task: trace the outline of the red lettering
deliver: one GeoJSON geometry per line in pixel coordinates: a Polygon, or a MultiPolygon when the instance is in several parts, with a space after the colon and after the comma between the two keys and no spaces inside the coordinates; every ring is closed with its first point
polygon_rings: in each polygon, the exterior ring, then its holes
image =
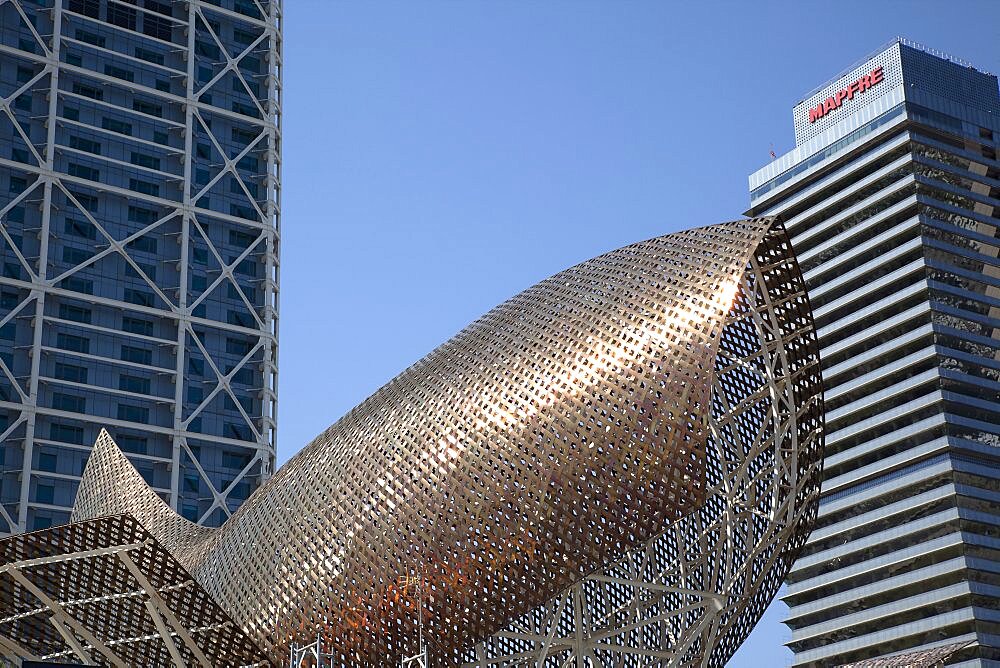
{"type": "Polygon", "coordinates": [[[826,99],[824,103],[820,103],[815,107],[809,109],[809,122],[813,123],[832,111],[841,107],[844,99],[852,100],[855,95],[866,91],[884,80],[883,67],[877,67],[869,74],[863,76],[847,87],[839,91],[833,96],[826,99]]]}

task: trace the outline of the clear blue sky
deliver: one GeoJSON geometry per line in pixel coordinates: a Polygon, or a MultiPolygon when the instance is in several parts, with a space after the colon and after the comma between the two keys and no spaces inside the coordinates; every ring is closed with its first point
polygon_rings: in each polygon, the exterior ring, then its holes
{"type": "MultiPolygon", "coordinates": [[[[652,236],[738,217],[748,206],[746,175],[768,161],[771,146],[780,154],[794,147],[791,107],[805,93],[898,34],[965,59],[986,70],[1000,72],[1000,0],[933,2],[644,2],[629,0],[375,1],[285,0],[284,48],[283,193],[280,346],[279,460],[283,461],[375,389],[497,303],[561,269],[611,249],[652,236]]],[[[782,604],[776,603],[729,666],[758,668],[789,665],[782,604]]]]}

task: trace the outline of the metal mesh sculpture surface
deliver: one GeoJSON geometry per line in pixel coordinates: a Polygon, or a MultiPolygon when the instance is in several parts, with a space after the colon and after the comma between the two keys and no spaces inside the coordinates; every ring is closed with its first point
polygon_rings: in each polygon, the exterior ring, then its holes
{"type": "Polygon", "coordinates": [[[330,427],[292,459],[219,530],[201,529],[177,516],[151,491],[106,434],[95,449],[80,487],[74,521],[123,512],[133,516],[190,571],[195,580],[276,663],[291,642],[323,631],[349,666],[386,666],[416,648],[416,614],[397,582],[418,578],[428,595],[422,603],[432,653],[450,663],[563,665],[570,655],[583,665],[607,654],[605,665],[721,663],[737,648],[776,590],[814,515],[820,467],[821,413],[817,348],[803,283],[784,232],[772,219],[754,219],[697,229],[628,246],[562,272],[500,305],[408,369],[330,427]]]}

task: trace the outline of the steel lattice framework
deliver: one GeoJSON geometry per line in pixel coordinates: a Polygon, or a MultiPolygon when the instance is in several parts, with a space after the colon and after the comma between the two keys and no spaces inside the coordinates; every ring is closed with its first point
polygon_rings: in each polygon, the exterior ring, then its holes
{"type": "Polygon", "coordinates": [[[0,604],[5,613],[0,619],[0,649],[33,661],[83,661],[85,665],[140,666],[255,666],[268,664],[265,655],[251,643],[170,554],[130,516],[110,516],[21,535],[0,542],[0,604]]]}
{"type": "Polygon", "coordinates": [[[556,667],[723,666],[759,620],[808,534],[801,530],[815,519],[822,452],[822,409],[815,336],[799,270],[790,256],[784,231],[774,227],[761,241],[742,276],[736,298],[725,320],[715,365],[705,461],[708,487],[705,504],[612,565],[593,574],[476,647],[466,659],[466,666],[551,666],[556,667]]]}
{"type": "Polygon", "coordinates": [[[323,634],[348,666],[382,666],[414,653],[419,630],[413,602],[398,583],[419,581],[425,629],[432,655],[449,663],[564,665],[719,665],[733,652],[765,609],[809,529],[818,492],[822,430],[818,359],[813,326],[799,271],[782,228],[771,219],[753,219],[682,232],[622,248],[557,274],[494,309],[391,381],[302,449],[218,531],[197,526],[176,515],[144,482],[107,434],[101,435],[81,484],[73,519],[86,524],[103,515],[131,514],[276,663],[285,658],[290,643],[323,634]]]}
{"type": "Polygon", "coordinates": [[[136,3],[113,0],[0,0],[0,184],[1,327],[11,334],[0,339],[0,447],[6,448],[4,489],[20,484],[18,496],[0,496],[0,535],[30,530],[68,517],[72,489],[100,426],[144,440],[129,454],[174,506],[199,522],[219,524],[272,472],[275,454],[279,228],[280,208],[281,0],[234,0],[136,3]],[[225,472],[215,460],[224,448],[239,454],[225,472]],[[57,457],[56,471],[38,466],[42,454],[57,457]],[[140,351],[129,358],[118,342],[140,351]],[[72,347],[58,342],[65,335],[75,337],[72,347]],[[238,340],[239,351],[227,350],[230,338],[238,340]],[[190,371],[194,362],[204,366],[197,376],[190,371]],[[71,364],[72,375],[55,366],[71,364]]]}

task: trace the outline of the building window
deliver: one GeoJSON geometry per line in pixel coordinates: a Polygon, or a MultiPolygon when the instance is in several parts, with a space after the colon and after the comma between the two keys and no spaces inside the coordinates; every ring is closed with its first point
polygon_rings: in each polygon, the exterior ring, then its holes
{"type": "Polygon", "coordinates": [[[85,220],[67,219],[64,225],[64,229],[65,233],[75,236],[92,240],[96,239],[96,227],[90,222],[85,220]]]}
{"type": "Polygon", "coordinates": [[[74,163],[68,163],[68,175],[93,181],[100,181],[100,172],[98,169],[91,167],[74,163]]]}
{"type": "Polygon", "coordinates": [[[152,351],[147,349],[126,345],[122,345],[121,349],[120,360],[147,365],[152,365],[152,351]]]}
{"type": "Polygon", "coordinates": [[[79,150],[97,155],[101,155],[102,147],[100,143],[92,140],[83,138],[76,136],[70,136],[69,143],[70,147],[79,150]]]}
{"type": "Polygon", "coordinates": [[[238,440],[249,441],[253,440],[249,427],[244,424],[227,423],[224,424],[224,436],[238,440]]]}
{"type": "Polygon", "coordinates": [[[74,82],[72,86],[72,93],[97,100],[103,100],[103,91],[99,88],[79,83],[80,82],[74,82]]]}
{"type": "Polygon", "coordinates": [[[98,211],[99,206],[99,201],[98,197],[70,191],[72,195],[83,209],[93,213],[98,211]]]}
{"type": "Polygon", "coordinates": [[[102,128],[109,131],[130,136],[132,135],[132,124],[115,119],[104,117],[102,120],[102,128]]]}
{"type": "MultiPolygon", "coordinates": [[[[247,257],[234,266],[234,273],[249,277],[256,277],[256,263],[251,257],[247,257]]],[[[236,256],[231,256],[229,260],[230,264],[236,260],[236,256]]]]}
{"type": "Polygon", "coordinates": [[[22,275],[21,266],[15,262],[4,262],[3,267],[3,277],[19,280],[22,279],[22,275]]]}
{"type": "Polygon", "coordinates": [[[115,437],[115,441],[123,451],[138,454],[147,454],[148,448],[147,438],[131,435],[120,434],[115,437]]]}
{"type": "Polygon", "coordinates": [[[148,336],[153,336],[153,322],[143,319],[130,316],[123,316],[122,321],[122,329],[127,332],[148,336]]]}
{"type": "MultiPolygon", "coordinates": [[[[136,264],[139,270],[141,270],[151,281],[155,281],[157,272],[155,266],[150,264],[139,262],[137,260],[136,264]]],[[[129,272],[137,277],[142,278],[131,266],[128,267],[129,272]]]]}
{"type": "Polygon", "coordinates": [[[249,386],[253,386],[255,378],[254,370],[248,366],[244,366],[234,373],[231,378],[232,383],[240,384],[249,386]]]}
{"type": "Polygon", "coordinates": [[[170,21],[159,17],[146,14],[143,21],[143,33],[154,38],[166,41],[170,41],[172,37],[172,27],[170,21]]]}
{"type": "Polygon", "coordinates": [[[108,64],[104,68],[105,75],[115,78],[130,82],[134,82],[134,73],[131,71],[123,68],[108,64]]]}
{"type": "Polygon", "coordinates": [[[92,256],[89,251],[74,247],[67,246],[63,248],[63,262],[72,266],[76,266],[85,262],[91,258],[92,256]]]}
{"type": "Polygon", "coordinates": [[[153,254],[157,252],[158,243],[156,237],[147,236],[143,236],[137,238],[128,244],[130,250],[153,254]]]}
{"type": "Polygon", "coordinates": [[[247,355],[253,346],[249,341],[227,337],[226,340],[226,352],[229,354],[236,355],[243,357],[247,355]]]}
{"type": "Polygon", "coordinates": [[[52,396],[51,408],[72,412],[82,413],[86,412],[86,397],[58,392],[54,392],[52,396]]]}
{"type": "Polygon", "coordinates": [[[160,193],[160,189],[159,185],[138,179],[129,179],[129,189],[143,194],[158,197],[160,193]]]}
{"type": "Polygon", "coordinates": [[[53,473],[57,471],[57,458],[55,454],[43,452],[39,454],[38,465],[39,470],[53,473]]]}
{"type": "Polygon", "coordinates": [[[56,423],[50,424],[50,440],[75,444],[84,444],[84,429],[81,427],[56,423]]]}
{"type": "Polygon", "coordinates": [[[260,18],[260,12],[251,0],[234,0],[234,11],[241,14],[255,18],[260,18]]]}
{"type": "Polygon", "coordinates": [[[88,369],[85,367],[64,363],[56,363],[55,368],[55,378],[62,380],[84,384],[88,383],[88,369]]]}
{"type": "Polygon", "coordinates": [[[250,463],[252,456],[245,453],[226,451],[222,451],[222,466],[229,469],[241,471],[250,463]]]}
{"type": "Polygon", "coordinates": [[[153,307],[155,304],[155,295],[148,291],[129,288],[124,289],[124,301],[134,304],[146,307],[153,307]]]}
{"type": "Polygon", "coordinates": [[[119,390],[146,395],[150,394],[151,382],[149,378],[128,375],[122,374],[119,379],[119,390]]]}
{"type": "Polygon", "coordinates": [[[252,44],[259,37],[256,34],[238,29],[233,29],[233,40],[239,44],[243,45],[244,47],[252,44]]]}
{"type": "Polygon", "coordinates": [[[130,205],[128,208],[128,221],[140,223],[145,225],[150,224],[158,219],[159,215],[157,211],[137,206],[130,205]]]}
{"type": "Polygon", "coordinates": [[[65,320],[90,324],[92,315],[90,309],[71,304],[59,304],[59,318],[65,320]]]}
{"type": "Polygon", "coordinates": [[[252,328],[255,326],[255,322],[250,315],[240,311],[230,310],[227,314],[227,323],[234,325],[247,328],[252,328]]]}
{"type": "Polygon", "coordinates": [[[132,164],[156,170],[160,170],[161,162],[159,158],[145,154],[132,151],[130,155],[130,161],[132,164]]]}
{"type": "Polygon", "coordinates": [[[68,6],[69,11],[78,13],[96,19],[100,17],[100,0],[69,0],[68,6]]]}
{"type": "Polygon", "coordinates": [[[135,47],[135,58],[160,65],[164,65],[164,56],[156,52],[139,47],[135,47]]]}
{"type": "Polygon", "coordinates": [[[84,337],[62,333],[58,333],[57,337],[56,348],[73,352],[89,353],[89,339],[84,337]]]}
{"type": "Polygon", "coordinates": [[[0,308],[7,310],[13,309],[20,301],[18,293],[4,291],[0,293],[0,308]]]}
{"type": "Polygon", "coordinates": [[[88,31],[78,29],[74,32],[76,40],[102,48],[105,48],[105,37],[97,35],[88,31]]]}
{"type": "Polygon", "coordinates": [[[135,406],[127,404],[119,404],[117,408],[117,418],[120,420],[145,424],[149,424],[149,409],[145,407],[135,406]]]}
{"type": "Polygon", "coordinates": [[[260,136],[259,132],[252,130],[245,130],[235,126],[231,131],[231,137],[232,141],[240,145],[241,148],[245,147],[255,141],[260,136]]]}
{"type": "Polygon", "coordinates": [[[61,284],[63,288],[70,291],[88,294],[93,294],[93,282],[92,280],[80,278],[75,276],[71,276],[63,280],[61,284]]]}
{"type": "Polygon", "coordinates": [[[161,105],[142,100],[136,99],[133,102],[133,109],[138,112],[149,115],[158,117],[162,117],[163,113],[163,109],[161,105]]]}
{"type": "Polygon", "coordinates": [[[112,24],[130,30],[135,30],[137,24],[136,20],[137,14],[136,10],[128,7],[124,7],[113,2],[108,2],[107,21],[112,24]]]}
{"type": "Polygon", "coordinates": [[[236,285],[231,282],[228,282],[227,293],[228,298],[242,303],[242,297],[240,293],[241,289],[246,296],[248,301],[254,304],[256,291],[251,287],[242,286],[238,289],[236,285]]]}
{"type": "Polygon", "coordinates": [[[200,40],[197,40],[195,44],[195,49],[196,55],[205,58],[215,61],[220,60],[220,52],[217,45],[200,40]]]}
{"type": "Polygon", "coordinates": [[[36,487],[36,503],[53,504],[54,500],[54,486],[39,484],[36,487]]]}

